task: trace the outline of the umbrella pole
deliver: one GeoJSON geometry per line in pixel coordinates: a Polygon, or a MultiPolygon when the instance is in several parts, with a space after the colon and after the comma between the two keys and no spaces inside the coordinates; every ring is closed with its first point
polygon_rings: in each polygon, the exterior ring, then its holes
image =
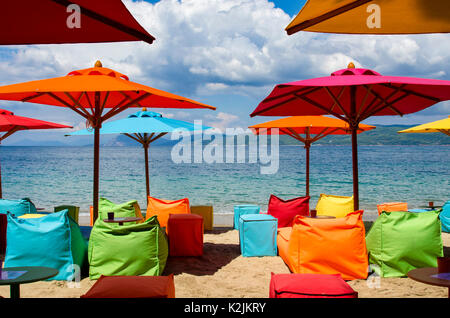
{"type": "Polygon", "coordinates": [[[1,164],[0,166],[0,199],[2,199],[2,187],[1,172],[1,164]]]}
{"type": "Polygon", "coordinates": [[[144,144],[143,147],[144,147],[145,157],[145,164],[146,182],[146,186],[147,202],[147,206],[148,204],[148,198],[150,195],[149,177],[149,171],[148,152],[149,146],[148,144],[144,144]]]}
{"type": "Polygon", "coordinates": [[[310,180],[309,176],[310,172],[310,146],[309,144],[305,144],[306,154],[306,196],[309,196],[309,188],[310,180]]]}
{"type": "Polygon", "coordinates": [[[358,158],[357,137],[357,127],[352,127],[352,155],[353,177],[353,182],[354,204],[354,209],[355,211],[359,210],[359,190],[358,163],[358,158]]]}
{"type": "Polygon", "coordinates": [[[99,186],[99,136],[100,138],[99,130],[100,128],[96,126],[94,129],[94,169],[93,174],[94,178],[93,187],[93,218],[94,222],[97,220],[98,216],[98,208],[99,186]]]}

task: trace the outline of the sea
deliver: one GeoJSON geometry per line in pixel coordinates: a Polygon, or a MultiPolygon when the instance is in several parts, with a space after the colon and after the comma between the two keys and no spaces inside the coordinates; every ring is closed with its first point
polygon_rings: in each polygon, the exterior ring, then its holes
{"type": "MultiPolygon", "coordinates": [[[[236,204],[259,204],[262,211],[267,211],[268,198],[273,194],[283,199],[289,199],[305,195],[305,149],[301,146],[280,145],[278,149],[278,158],[271,163],[277,168],[270,173],[262,173],[262,167],[267,166],[255,150],[243,145],[234,147],[235,159],[195,162],[174,160],[173,146],[160,146],[150,147],[150,190],[153,197],[173,200],[187,197],[192,205],[213,205],[214,216],[231,215],[236,204]],[[239,150],[246,153],[245,160],[237,160],[239,150]]],[[[377,215],[377,204],[388,202],[407,202],[410,208],[419,208],[432,200],[436,206],[450,199],[450,146],[433,145],[393,146],[358,146],[360,206],[364,211],[364,220],[374,220],[377,215]]],[[[79,206],[81,215],[87,214],[92,203],[93,147],[26,147],[2,146],[0,152],[3,198],[10,199],[30,198],[38,207],[51,212],[54,206],[67,204],[79,206]]],[[[100,147],[100,196],[117,203],[136,199],[144,211],[146,206],[144,151],[142,147],[100,147]]],[[[310,155],[310,207],[314,208],[321,193],[345,196],[352,196],[352,155],[351,146],[312,145],[310,155]]],[[[224,152],[229,151],[225,145],[224,152]]]]}

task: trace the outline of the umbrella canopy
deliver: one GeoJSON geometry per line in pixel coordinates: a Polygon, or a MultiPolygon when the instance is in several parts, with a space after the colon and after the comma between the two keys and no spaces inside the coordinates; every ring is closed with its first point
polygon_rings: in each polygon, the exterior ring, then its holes
{"type": "Polygon", "coordinates": [[[134,18],[120,0],[21,0],[19,1],[3,1],[0,13],[0,29],[4,31],[0,37],[0,45],[33,44],[85,43],[99,42],[144,41],[151,44],[155,39],[134,18]]]}
{"type": "Polygon", "coordinates": [[[356,69],[351,62],[348,68],[334,72],[330,76],[311,79],[277,85],[269,95],[257,107],[250,116],[305,116],[330,114],[348,123],[352,132],[353,180],[355,203],[355,209],[359,209],[358,170],[357,165],[357,131],[360,122],[372,116],[409,114],[422,110],[439,102],[450,99],[450,81],[405,77],[383,76],[376,72],[368,69],[356,69]]]}
{"type": "Polygon", "coordinates": [[[403,130],[397,132],[399,133],[423,133],[440,132],[450,136],[450,115],[448,118],[428,123],[413,127],[403,130]]]}
{"type": "Polygon", "coordinates": [[[450,2],[446,0],[435,0],[431,1],[423,0],[308,0],[298,14],[286,28],[287,33],[291,35],[299,31],[306,31],[330,33],[363,34],[410,34],[433,33],[450,33],[450,2]]]}
{"type": "MultiPolygon", "coordinates": [[[[63,125],[55,123],[44,121],[26,117],[18,116],[14,115],[14,113],[7,110],[0,109],[0,131],[5,133],[0,136],[0,142],[10,136],[14,133],[21,130],[40,129],[49,129],[68,128],[72,128],[72,126],[63,125]]],[[[0,198],[2,198],[1,171],[1,166],[0,169],[0,198]]]]}
{"type": "MultiPolygon", "coordinates": [[[[351,134],[350,128],[347,122],[338,119],[322,116],[293,116],[250,126],[250,128],[257,134],[272,134],[273,132],[272,128],[278,128],[277,133],[281,135],[288,135],[303,143],[306,151],[306,196],[309,196],[309,177],[310,155],[310,148],[311,144],[329,135],[344,135],[351,134]]],[[[357,133],[370,130],[375,128],[375,126],[360,124],[358,128],[357,133]]]]}
{"type": "Polygon", "coordinates": [[[97,61],[95,67],[71,72],[65,76],[2,86],[0,88],[0,100],[10,100],[65,107],[69,108],[88,120],[86,124],[94,128],[94,158],[93,209],[94,221],[98,215],[98,191],[99,169],[99,145],[100,141],[99,131],[103,122],[130,107],[185,108],[201,108],[214,110],[215,107],[204,104],[173,94],[130,81],[127,76],[111,69],[102,67],[101,62],[97,61]],[[105,109],[109,110],[104,114],[103,113],[105,109]]]}
{"type": "MultiPolygon", "coordinates": [[[[190,131],[199,130],[203,130],[211,128],[211,127],[196,125],[183,121],[168,118],[164,118],[161,114],[149,111],[144,107],[143,110],[130,115],[126,118],[105,123],[100,130],[100,134],[123,134],[141,143],[144,149],[145,159],[146,185],[146,189],[147,199],[150,195],[149,177],[148,154],[148,150],[151,143],[168,133],[181,129],[190,131]]],[[[92,135],[94,132],[90,129],[84,129],[68,134],[68,136],[92,135]]]]}

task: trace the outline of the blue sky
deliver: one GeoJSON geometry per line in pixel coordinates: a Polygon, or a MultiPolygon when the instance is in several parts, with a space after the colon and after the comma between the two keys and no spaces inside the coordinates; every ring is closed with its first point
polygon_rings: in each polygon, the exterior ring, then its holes
{"type": "MultiPolygon", "coordinates": [[[[179,110],[153,109],[168,117],[189,121],[201,119],[203,124],[220,128],[233,127],[244,127],[275,118],[268,117],[250,118],[249,115],[261,100],[279,83],[327,75],[338,69],[345,68],[351,60],[359,67],[369,68],[386,75],[412,76],[450,80],[450,34],[383,36],[341,35],[300,32],[288,37],[284,29],[301,8],[305,0],[176,0],[146,1],[124,0],[123,2],[138,21],[156,40],[152,45],[136,42],[92,44],[37,45],[5,47],[0,49],[0,85],[65,75],[70,71],[93,66],[95,60],[101,60],[103,65],[128,75],[131,80],[197,100],[217,107],[217,111],[201,110],[179,110]]],[[[78,129],[85,128],[85,120],[68,109],[25,103],[0,101],[0,108],[8,109],[20,115],[72,125],[78,129]]],[[[365,124],[418,124],[444,118],[450,113],[450,103],[445,102],[418,113],[400,117],[381,116],[368,119],[365,124]]],[[[34,140],[38,143],[50,140],[77,143],[76,137],[63,137],[64,131],[18,132],[4,141],[4,145],[17,143],[22,139],[34,140]]],[[[138,110],[130,108],[112,119],[120,119],[138,110]]]]}

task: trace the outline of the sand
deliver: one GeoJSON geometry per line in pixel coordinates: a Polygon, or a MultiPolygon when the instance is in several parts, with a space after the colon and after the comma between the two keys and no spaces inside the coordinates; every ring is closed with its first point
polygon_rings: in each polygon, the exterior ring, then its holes
{"type": "MultiPolygon", "coordinates": [[[[230,228],[218,228],[204,234],[204,255],[200,257],[169,257],[164,274],[174,273],[176,298],[268,298],[271,272],[278,274],[291,272],[280,257],[244,257],[240,255],[238,231],[230,228]]],[[[414,281],[408,278],[378,278],[374,279],[356,280],[348,282],[359,294],[359,298],[395,298],[424,297],[439,297],[446,298],[448,294],[448,288],[436,287],[414,281]]],[[[64,281],[39,282],[21,285],[21,297],[26,298],[76,298],[86,293],[95,282],[83,276],[79,286],[70,286],[64,281]]],[[[443,232],[444,252],[446,256],[450,256],[450,234],[443,232]]],[[[9,298],[9,286],[0,286],[0,296],[9,298]]]]}

